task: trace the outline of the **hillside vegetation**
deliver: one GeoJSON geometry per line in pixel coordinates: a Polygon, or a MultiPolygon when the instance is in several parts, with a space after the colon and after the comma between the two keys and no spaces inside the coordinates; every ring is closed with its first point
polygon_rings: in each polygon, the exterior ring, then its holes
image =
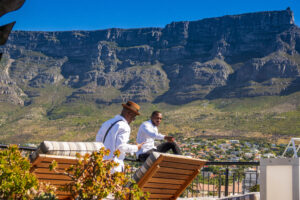
{"type": "Polygon", "coordinates": [[[132,137],[133,141],[141,122],[147,120],[153,110],[161,110],[164,115],[164,121],[160,129],[162,133],[189,136],[200,135],[204,137],[234,137],[265,138],[273,140],[286,140],[300,134],[299,104],[300,100],[300,28],[295,24],[293,11],[289,7],[285,10],[258,12],[188,21],[173,22],[162,28],[110,29],[90,31],[55,31],[51,32],[35,31],[13,31],[5,45],[0,47],[3,54],[0,64],[0,143],[39,143],[44,140],[77,141],[93,141],[101,123],[121,112],[121,103],[130,99],[142,105],[142,114],[132,125],[133,132],[132,137]]]}
{"type": "MultiPolygon", "coordinates": [[[[143,121],[148,119],[152,111],[159,110],[163,112],[164,119],[159,131],[165,134],[171,134],[187,136],[192,136],[201,135],[205,137],[259,137],[271,139],[287,139],[291,137],[300,136],[300,91],[287,96],[268,96],[238,99],[238,98],[210,100],[199,100],[183,105],[172,105],[164,103],[155,104],[149,103],[141,103],[141,114],[132,125],[132,141],[136,134],[139,126],[143,121]]],[[[1,103],[0,110],[0,143],[16,143],[20,144],[31,143],[39,143],[44,140],[75,141],[93,141],[100,126],[104,121],[121,112],[121,105],[117,104],[105,105],[92,102],[82,101],[65,102],[65,97],[68,93],[72,92],[70,88],[61,88],[50,87],[42,89],[43,93],[39,96],[33,98],[34,103],[24,107],[20,107],[6,103],[1,103]]]]}

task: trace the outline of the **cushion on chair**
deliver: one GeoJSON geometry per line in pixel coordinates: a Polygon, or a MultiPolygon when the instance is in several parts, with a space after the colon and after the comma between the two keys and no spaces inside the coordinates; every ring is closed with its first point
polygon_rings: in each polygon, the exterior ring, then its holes
{"type": "Polygon", "coordinates": [[[140,180],[147,171],[147,170],[151,168],[151,167],[160,156],[161,155],[169,156],[179,158],[187,158],[186,156],[180,155],[170,154],[166,153],[152,152],[143,164],[135,173],[133,177],[133,181],[134,179],[137,183],[140,180]]]}
{"type": "Polygon", "coordinates": [[[91,153],[100,149],[105,146],[100,142],[66,142],[48,141],[44,141],[39,145],[38,149],[34,153],[30,155],[30,159],[32,162],[36,158],[38,154],[49,154],[53,155],[70,156],[75,156],[77,152],[78,153],[82,155],[84,155],[87,153],[91,153]]]}
{"type": "Polygon", "coordinates": [[[136,171],[133,177],[133,181],[134,179],[137,183],[140,180],[147,171],[159,157],[162,153],[156,152],[152,152],[148,157],[141,167],[136,171]]]}

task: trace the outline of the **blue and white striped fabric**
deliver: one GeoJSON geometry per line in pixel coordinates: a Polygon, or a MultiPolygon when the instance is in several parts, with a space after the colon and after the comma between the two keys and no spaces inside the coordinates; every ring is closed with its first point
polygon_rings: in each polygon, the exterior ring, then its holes
{"type": "Polygon", "coordinates": [[[133,181],[134,179],[136,183],[140,180],[147,171],[159,157],[162,153],[156,152],[152,152],[148,157],[141,167],[136,171],[133,177],[133,181]]]}

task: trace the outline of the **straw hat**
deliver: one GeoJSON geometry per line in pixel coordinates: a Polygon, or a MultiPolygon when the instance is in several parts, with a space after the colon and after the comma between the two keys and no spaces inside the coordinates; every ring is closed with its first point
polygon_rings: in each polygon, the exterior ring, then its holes
{"type": "Polygon", "coordinates": [[[135,114],[140,115],[139,110],[140,110],[140,106],[134,102],[133,101],[128,101],[126,104],[122,104],[123,107],[130,110],[134,112],[135,114]]]}

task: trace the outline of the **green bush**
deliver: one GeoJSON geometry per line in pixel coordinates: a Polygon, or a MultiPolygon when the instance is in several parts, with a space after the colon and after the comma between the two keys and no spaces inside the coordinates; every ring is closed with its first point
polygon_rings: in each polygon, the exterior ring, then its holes
{"type": "Polygon", "coordinates": [[[57,199],[55,195],[56,194],[46,193],[41,193],[41,194],[35,197],[34,200],[56,200],[57,199]]]}
{"type": "MultiPolygon", "coordinates": [[[[147,199],[149,194],[145,194],[132,180],[125,176],[125,173],[118,172],[112,173],[113,168],[119,164],[111,160],[104,160],[103,157],[109,155],[109,150],[102,149],[89,155],[82,156],[78,153],[78,164],[70,166],[64,174],[70,176],[73,181],[70,183],[58,188],[43,182],[39,183],[38,180],[34,174],[30,172],[31,164],[27,158],[23,157],[21,153],[16,145],[12,145],[6,150],[0,150],[0,199],[11,200],[25,200],[29,199],[40,200],[55,200],[56,198],[54,192],[56,190],[63,190],[71,193],[74,199],[80,199],[84,200],[93,199],[102,199],[112,194],[118,199],[125,199],[130,198],[136,200],[147,199]]],[[[57,162],[53,161],[49,168],[53,170],[57,167],[57,162]]],[[[115,152],[115,156],[119,156],[120,152],[115,152]]],[[[129,166],[126,167],[128,171],[129,166]]]]}
{"type": "Polygon", "coordinates": [[[21,153],[18,149],[17,145],[11,145],[8,149],[0,151],[0,199],[33,199],[34,194],[33,193],[38,187],[38,181],[36,177],[31,173],[30,174],[30,169],[31,165],[28,159],[22,157],[21,153]]]}
{"type": "MultiPolygon", "coordinates": [[[[106,197],[110,194],[114,195],[116,199],[127,199],[129,198],[134,200],[147,199],[149,194],[145,194],[133,181],[126,177],[125,173],[111,171],[119,164],[111,160],[103,160],[104,156],[109,156],[110,151],[103,148],[97,152],[93,152],[91,155],[87,154],[84,156],[77,154],[78,161],[77,164],[73,165],[68,168],[64,174],[68,175],[73,181],[57,189],[71,193],[74,199],[81,199],[85,200],[92,199],[102,199],[106,197]],[[129,187],[127,186],[132,185],[129,187]]],[[[50,164],[50,169],[56,170],[58,164],[55,160],[50,164]]],[[[120,152],[116,151],[114,156],[119,156],[120,152]]],[[[126,166],[128,171],[129,166],[126,166]]]]}
{"type": "Polygon", "coordinates": [[[259,192],[260,190],[260,185],[256,185],[252,186],[249,190],[251,192],[259,192]]]}

